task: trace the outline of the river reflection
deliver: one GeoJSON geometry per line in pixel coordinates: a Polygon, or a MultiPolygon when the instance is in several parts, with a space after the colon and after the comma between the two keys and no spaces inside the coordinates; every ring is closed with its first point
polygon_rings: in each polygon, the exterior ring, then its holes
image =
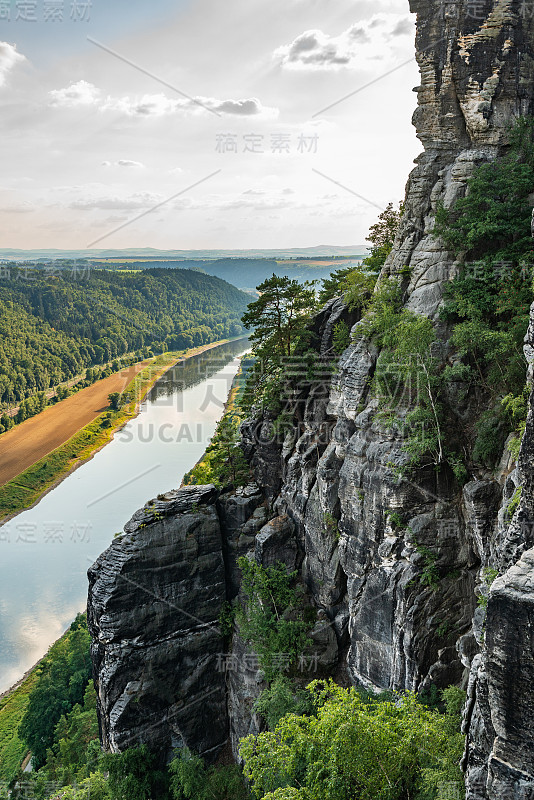
{"type": "Polygon", "coordinates": [[[61,635],[77,612],[85,607],[87,588],[86,570],[137,509],[159,493],[179,486],[183,476],[202,455],[220,417],[232,382],[239,366],[239,358],[249,347],[245,339],[218,347],[179,364],[159,380],[148,395],[138,416],[117,433],[113,441],[48,494],[36,507],[21,514],[0,529],[0,692],[9,687],[46,652],[49,645],[61,635]]]}

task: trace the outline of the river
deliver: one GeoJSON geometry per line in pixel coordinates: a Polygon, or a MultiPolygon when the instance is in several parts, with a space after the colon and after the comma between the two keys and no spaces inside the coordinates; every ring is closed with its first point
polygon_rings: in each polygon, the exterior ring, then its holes
{"type": "Polygon", "coordinates": [[[201,457],[213,433],[239,366],[239,357],[249,349],[246,339],[226,344],[182,362],[158,380],[143,403],[139,415],[118,432],[112,441],[89,461],[71,474],[33,508],[20,514],[0,529],[0,693],[8,688],[44,654],[86,604],[88,568],[138,508],[158,494],[179,486],[184,475],[201,457]]]}

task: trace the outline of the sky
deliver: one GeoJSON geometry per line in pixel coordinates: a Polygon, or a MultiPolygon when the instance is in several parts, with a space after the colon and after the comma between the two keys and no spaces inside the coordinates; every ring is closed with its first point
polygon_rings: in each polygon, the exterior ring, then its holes
{"type": "Polygon", "coordinates": [[[155,0],[0,0],[0,248],[107,248],[216,249],[279,248],[361,244],[383,207],[402,198],[407,177],[421,148],[411,124],[419,76],[414,57],[414,19],[405,0],[155,0]]]}

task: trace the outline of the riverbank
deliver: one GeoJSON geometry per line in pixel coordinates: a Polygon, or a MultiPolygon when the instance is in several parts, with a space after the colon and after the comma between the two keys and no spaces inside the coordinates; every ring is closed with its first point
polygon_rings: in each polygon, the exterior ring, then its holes
{"type": "MultiPolygon", "coordinates": [[[[122,384],[122,392],[130,398],[127,404],[117,412],[101,406],[94,411],[94,420],[82,427],[62,444],[48,453],[0,487],[0,526],[22,511],[32,507],[76,469],[91,458],[111,440],[116,432],[137,415],[142,401],[157,380],[170,369],[180,362],[232,341],[238,341],[247,337],[234,337],[188,350],[162,354],[147,362],[140,362],[134,376],[126,385],[122,384]]],[[[46,411],[64,414],[65,404],[95,387],[89,387],[46,411]]],[[[37,431],[41,414],[26,422],[37,420],[37,431]]],[[[17,429],[23,429],[24,423],[17,429]]]]}
{"type": "MultiPolygon", "coordinates": [[[[228,396],[224,406],[221,418],[218,422],[214,438],[224,424],[227,420],[237,429],[242,421],[240,402],[244,394],[249,366],[244,368],[247,358],[249,362],[248,354],[244,354],[241,358],[239,369],[235,376],[228,396]]],[[[213,472],[210,455],[213,449],[210,443],[207,448],[191,470],[184,475],[180,488],[186,486],[213,483],[217,485],[216,478],[213,472]]]]}
{"type": "Polygon", "coordinates": [[[37,682],[39,675],[37,670],[43,659],[40,659],[25,675],[8,690],[0,695],[0,781],[9,783],[15,776],[28,755],[28,748],[18,735],[18,728],[27,709],[31,693],[37,682]]]}
{"type": "MultiPolygon", "coordinates": [[[[85,377],[85,370],[84,373],[79,374],[70,379],[53,386],[44,392],[47,401],[52,400],[55,396],[57,399],[57,391],[61,386],[69,390],[80,391],[80,388],[77,388],[79,383],[84,381],[85,377]]],[[[21,405],[6,409],[2,412],[12,418],[16,416],[21,407],[21,405]]],[[[111,360],[106,363],[99,365],[101,369],[111,368],[114,360],[111,360]]],[[[127,359],[135,355],[132,353],[128,353],[120,357],[119,361],[123,362],[127,359]]],[[[136,363],[143,363],[141,362],[130,362],[127,367],[122,367],[121,372],[136,363]]],[[[144,360],[148,362],[149,358],[144,360]]]]}
{"type": "Polygon", "coordinates": [[[38,683],[42,670],[47,661],[56,658],[59,651],[72,630],[70,625],[59,638],[51,644],[46,653],[12,686],[0,695],[0,789],[2,782],[10,783],[16,776],[21,769],[26,770],[31,754],[25,742],[21,740],[18,734],[18,730],[29,704],[31,696],[38,683]]]}

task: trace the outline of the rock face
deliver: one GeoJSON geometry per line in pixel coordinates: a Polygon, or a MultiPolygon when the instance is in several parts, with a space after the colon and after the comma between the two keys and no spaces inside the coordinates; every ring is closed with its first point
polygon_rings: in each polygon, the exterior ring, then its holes
{"type": "Polygon", "coordinates": [[[419,158],[407,184],[406,211],[388,267],[391,273],[407,264],[411,268],[408,308],[429,316],[435,315],[441,299],[442,283],[454,274],[455,263],[439,242],[430,235],[438,202],[450,206],[465,190],[465,182],[476,164],[495,158],[506,141],[506,128],[513,117],[532,113],[533,95],[534,18],[528,6],[514,0],[482,0],[476,3],[446,2],[432,3],[427,0],[411,0],[410,9],[417,14],[416,55],[421,75],[421,83],[417,88],[418,106],[412,119],[425,150],[419,158]]]}
{"type": "MultiPolygon", "coordinates": [[[[340,640],[349,633],[347,663],[352,680],[373,689],[417,690],[458,682],[469,683],[470,701],[466,718],[468,741],[465,763],[469,798],[532,798],[532,721],[530,699],[532,651],[529,560],[524,552],[532,545],[532,499],[526,474],[532,471],[534,440],[529,421],[517,470],[507,454],[494,474],[476,469],[463,489],[445,469],[438,477],[422,471],[413,480],[398,479],[396,468],[404,463],[402,429],[385,429],[369,386],[380,367],[379,353],[361,339],[344,351],[328,397],[307,396],[299,438],[285,442],[280,454],[281,487],[273,507],[293,519],[304,556],[303,573],[315,602],[331,620],[340,640]],[[488,595],[487,568],[505,573],[490,593],[487,618],[476,597],[488,595]],[[507,516],[507,504],[522,483],[524,499],[510,525],[507,516]],[[513,704],[507,684],[509,680],[522,697],[513,704]]],[[[383,272],[402,276],[407,308],[435,321],[443,362],[449,360],[448,331],[438,317],[444,283],[455,275],[459,266],[432,232],[438,205],[448,206],[465,193],[466,181],[476,165],[502,154],[507,142],[507,125],[515,115],[533,113],[534,17],[523,4],[499,1],[476,4],[432,3],[412,1],[411,8],[417,15],[417,57],[422,75],[414,124],[425,149],[408,181],[404,215],[392,253],[383,272]]],[[[452,396],[448,399],[460,432],[480,411],[477,405],[452,396]]],[[[261,439],[252,454],[259,473],[266,470],[261,439]]],[[[318,351],[326,354],[330,345],[325,325],[318,351]]],[[[532,335],[524,352],[533,353],[532,335]]]]}
{"type": "MultiPolygon", "coordinates": [[[[299,558],[294,526],[288,516],[269,518],[263,495],[254,484],[230,494],[220,494],[213,486],[187,487],[165,494],[149,502],[125,525],[124,531],[89,569],[88,622],[92,638],[92,656],[102,743],[112,753],[143,744],[160,753],[163,761],[170,761],[175,750],[186,747],[213,760],[229,741],[237,759],[240,737],[260,730],[260,720],[254,715],[253,706],[265,685],[256,657],[236,633],[228,643],[221,632],[219,620],[224,603],[238,596],[240,575],[236,560],[245,555],[266,568],[282,561],[291,572],[298,566],[299,558]]],[[[337,662],[337,642],[334,635],[318,626],[312,636],[320,664],[337,662]]]]}
{"type": "Polygon", "coordinates": [[[220,524],[215,505],[217,493],[213,487],[181,489],[148,504],[127,523],[124,534],[115,540],[89,571],[88,621],[93,640],[92,651],[103,745],[114,753],[144,742],[168,757],[176,747],[189,746],[208,756],[216,752],[228,738],[224,673],[215,669],[218,657],[225,649],[217,618],[227,595],[220,524]]]}
{"type": "MultiPolygon", "coordinates": [[[[534,799],[534,640],[534,413],[531,409],[517,466],[506,453],[494,474],[478,468],[461,487],[451,471],[421,471],[411,479],[397,477],[406,458],[402,427],[386,428],[370,383],[381,367],[379,351],[362,339],[351,344],[339,360],[337,373],[299,393],[295,426],[281,443],[273,439],[268,415],[243,425],[243,442],[259,486],[217,498],[212,488],[183,489],[140,511],[90,571],[89,613],[103,740],[114,751],[144,740],[167,752],[184,744],[209,755],[217,752],[229,736],[235,755],[239,737],[260,729],[252,707],[262,688],[262,677],[244,643],[235,636],[231,646],[223,642],[216,621],[223,601],[239,596],[238,556],[246,555],[267,566],[279,560],[300,570],[321,623],[314,632],[325,668],[336,670],[339,653],[352,681],[371,689],[420,690],[460,683],[469,690],[464,722],[467,741],[464,760],[468,800],[534,799]],[[213,660],[227,647],[233,660],[232,670],[216,671],[213,660]],[[510,522],[507,508],[518,487],[522,487],[521,501],[510,522]],[[488,588],[487,569],[497,570],[501,576],[488,588]]],[[[534,112],[534,17],[528,5],[514,0],[485,0],[473,4],[411,0],[411,10],[417,13],[417,57],[422,76],[414,122],[424,149],[408,181],[404,217],[384,273],[402,276],[407,308],[434,320],[442,361],[451,360],[448,331],[438,317],[444,283],[455,275],[459,266],[432,232],[436,209],[461,197],[474,166],[503,152],[511,117],[534,112]]],[[[355,323],[340,300],[334,300],[318,315],[314,326],[319,361],[334,360],[331,331],[339,319],[355,323]]],[[[459,435],[479,411],[477,400],[449,397],[459,435]]],[[[527,359],[534,353],[534,310],[525,348],[527,359]]]]}
{"type": "Polygon", "coordinates": [[[521,799],[534,796],[534,699],[532,689],[534,685],[534,549],[529,549],[521,559],[493,584],[488,607],[484,660],[487,676],[492,728],[495,733],[488,765],[488,793],[491,798],[513,797],[521,799]]]}
{"type": "MultiPolygon", "coordinates": [[[[484,617],[482,608],[476,625],[478,642],[482,650],[472,662],[464,724],[467,741],[464,763],[467,775],[468,800],[490,799],[531,800],[534,796],[534,706],[532,693],[534,682],[534,460],[534,397],[531,396],[529,413],[520,451],[517,469],[509,476],[505,502],[497,518],[497,533],[486,549],[489,553],[488,562],[494,564],[501,573],[486,592],[487,612],[484,617]],[[520,486],[521,499],[511,521],[507,522],[506,508],[516,490],[520,486]]],[[[525,354],[531,371],[534,340],[534,305],[531,311],[531,324],[525,340],[525,354]]]]}

